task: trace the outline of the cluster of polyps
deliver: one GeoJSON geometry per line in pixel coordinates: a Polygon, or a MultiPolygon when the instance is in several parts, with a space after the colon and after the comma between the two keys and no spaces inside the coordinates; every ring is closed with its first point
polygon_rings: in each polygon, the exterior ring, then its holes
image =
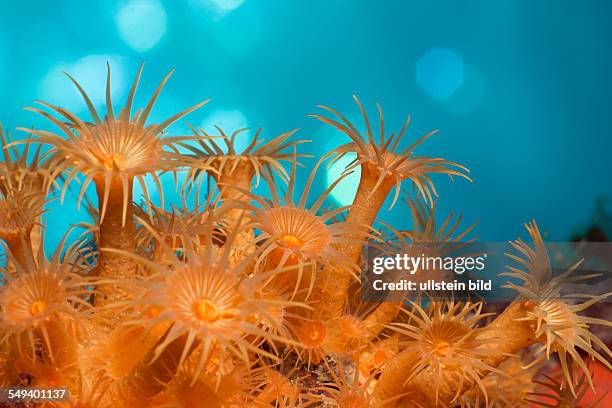
{"type": "Polygon", "coordinates": [[[580,304],[568,304],[557,296],[573,271],[551,278],[548,257],[535,223],[527,225],[534,247],[520,240],[513,243],[519,255],[512,255],[524,269],[512,268],[508,274],[523,281],[518,298],[496,317],[483,312],[481,302],[400,302],[375,305],[361,303],[358,284],[362,246],[369,242],[392,247],[399,242],[457,242],[469,231],[459,232],[451,214],[439,228],[434,222],[435,172],[468,179],[467,169],[446,159],[417,156],[414,149],[435,132],[426,135],[406,148],[400,148],[408,123],[396,134],[386,135],[381,107],[377,135],[360,102],[355,98],[366,125],[363,132],[333,109],[321,107],[332,116],[311,115],[351,138],[316,163],[302,192],[296,192],[296,170],[305,156],[297,152],[300,142],[291,131],[263,142],[258,131],[243,151],[237,151],[235,140],[248,134],[239,129],[227,136],[221,128],[214,136],[195,128],[191,136],[165,137],[166,127],[206,102],[183,111],[156,125],[146,122],[168,74],[143,110],[132,112],[133,99],[142,71],[141,67],[123,109],[115,115],[110,93],[110,68],[107,76],[107,112],[102,118],[80,85],[73,80],[91,113],[88,122],[60,107],[41,102],[45,109],[31,108],[60,129],[61,135],[43,129],[29,130],[31,138],[15,143],[2,135],[4,160],[0,164],[0,236],[7,252],[0,289],[0,385],[66,386],[72,398],[56,406],[93,407],[220,407],[249,406],[304,407],[308,406],[377,407],[525,406],[528,399],[536,399],[540,359],[559,361],[564,379],[546,384],[556,392],[553,404],[578,404],[588,386],[593,387],[591,375],[579,351],[609,367],[610,350],[588,330],[590,325],[611,323],[578,314],[607,294],[580,304]],[[93,225],[72,245],[61,244],[52,257],[44,255],[40,227],[45,202],[78,183],[79,204],[92,181],[98,196],[93,225]],[[406,232],[375,228],[376,216],[394,187],[393,206],[406,182],[415,188],[407,201],[415,228],[406,232]],[[357,154],[342,176],[315,200],[308,196],[320,166],[349,153],[357,154]],[[359,166],[362,172],[353,205],[330,209],[326,199],[341,178],[359,166]],[[164,205],[160,173],[185,174],[181,192],[184,206],[168,210],[164,205]],[[145,178],[151,176],[162,198],[161,204],[151,203],[145,178]],[[145,194],[141,206],[133,202],[134,181],[140,182],[145,194]],[[270,196],[259,196],[253,190],[263,179],[270,196]],[[199,199],[205,185],[206,200],[199,199]]]}

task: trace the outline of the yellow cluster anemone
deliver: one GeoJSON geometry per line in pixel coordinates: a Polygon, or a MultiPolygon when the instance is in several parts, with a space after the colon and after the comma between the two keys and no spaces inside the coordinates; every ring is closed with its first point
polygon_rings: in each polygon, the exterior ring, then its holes
{"type": "MultiPolygon", "coordinates": [[[[305,155],[296,153],[296,146],[306,141],[289,141],[290,137],[294,135],[297,130],[286,132],[274,137],[267,141],[260,137],[262,130],[258,130],[243,150],[238,148],[237,138],[246,136],[248,129],[236,129],[229,137],[221,128],[217,126],[218,135],[210,135],[205,130],[192,128],[195,139],[179,144],[189,152],[189,156],[197,163],[188,173],[184,187],[191,190],[195,188],[197,192],[205,179],[209,185],[212,177],[224,202],[231,203],[235,200],[244,199],[244,192],[257,187],[263,177],[271,191],[278,189],[277,180],[286,182],[289,177],[282,163],[286,161],[294,160],[305,155]],[[202,168],[209,169],[202,172],[202,168]]],[[[253,230],[247,227],[234,242],[234,257],[239,258],[249,255],[241,248],[253,241],[253,230]]],[[[226,214],[229,219],[235,220],[245,216],[244,210],[230,206],[226,214]]]]}
{"type": "Polygon", "coordinates": [[[359,223],[337,222],[336,217],[345,212],[349,207],[340,207],[332,211],[322,211],[322,207],[339,181],[332,184],[312,204],[307,201],[321,161],[315,166],[297,200],[293,197],[296,187],[296,157],[293,165],[287,190],[284,196],[280,196],[276,191],[272,190],[270,200],[245,190],[245,195],[251,202],[241,201],[230,204],[246,210],[251,222],[250,227],[254,229],[257,237],[254,241],[266,247],[258,259],[258,265],[265,261],[267,268],[284,267],[292,267],[298,272],[296,290],[302,280],[305,267],[313,272],[307,281],[307,287],[311,288],[319,267],[333,265],[355,274],[358,269],[357,265],[342,256],[339,250],[340,245],[361,242],[356,236],[368,236],[368,228],[359,223]]]}
{"type": "Polygon", "coordinates": [[[159,236],[162,241],[175,250],[180,251],[184,245],[181,238],[189,236],[196,245],[200,240],[204,241],[204,234],[208,232],[207,225],[211,222],[215,225],[214,232],[214,243],[221,246],[224,239],[224,218],[218,208],[219,202],[219,196],[213,192],[206,197],[205,202],[199,202],[197,197],[193,208],[189,208],[184,195],[182,197],[182,203],[181,207],[173,206],[171,210],[167,210],[148,201],[136,208],[135,213],[137,218],[136,235],[136,248],[142,253],[159,260],[164,252],[157,243],[155,235],[159,236]]]}
{"type": "Polygon", "coordinates": [[[7,243],[15,252],[15,256],[20,257],[22,256],[20,248],[23,240],[27,243],[30,243],[32,229],[38,224],[40,217],[44,212],[45,196],[39,192],[5,189],[6,193],[1,190],[5,190],[0,186],[0,238],[4,239],[7,243]]]}
{"type": "MultiPolygon", "coordinates": [[[[462,220],[461,214],[457,218],[452,211],[440,224],[436,223],[435,216],[436,202],[429,206],[419,201],[408,198],[406,201],[409,207],[414,226],[409,231],[398,231],[387,225],[377,233],[382,239],[368,243],[383,255],[393,256],[398,253],[416,252],[414,255],[419,256],[426,252],[430,256],[442,256],[457,249],[460,242],[464,240],[476,224],[471,225],[463,230],[459,228],[462,220]]],[[[391,302],[385,301],[372,310],[370,314],[363,318],[361,335],[370,341],[383,331],[396,317],[402,306],[402,301],[391,302]]],[[[425,279],[439,280],[448,278],[449,271],[428,269],[426,274],[420,270],[410,277],[414,280],[425,279]]]]}
{"type": "Polygon", "coordinates": [[[111,72],[109,64],[106,87],[106,113],[102,119],[86,92],[74,78],[67,74],[82,96],[88,108],[93,122],[85,121],[65,109],[42,101],[37,102],[59,115],[61,120],[39,108],[26,108],[47,118],[63,132],[64,137],[48,131],[23,129],[38,137],[32,140],[52,147],[45,155],[55,175],[66,173],[66,179],[62,192],[62,197],[71,182],[77,179],[77,174],[84,174],[85,180],[81,186],[80,202],[88,185],[93,181],[96,185],[101,205],[101,223],[104,220],[112,189],[121,186],[119,193],[114,198],[122,196],[123,209],[122,218],[125,224],[131,197],[128,192],[135,177],[147,192],[144,175],[151,175],[159,187],[161,183],[156,172],[171,170],[185,164],[185,158],[177,153],[174,144],[185,138],[177,137],[161,137],[168,126],[208,102],[206,100],[172,116],[159,124],[145,125],[159,94],[172,74],[172,70],[166,75],[145,107],[132,115],[133,101],[144,65],[140,67],[132,86],[125,106],[115,115],[111,94],[111,72]]]}
{"type": "Polygon", "coordinates": [[[20,261],[14,258],[9,248],[8,253],[9,260],[15,268],[14,273],[3,273],[4,281],[0,286],[0,343],[10,342],[25,352],[24,346],[28,345],[32,356],[36,353],[42,343],[52,355],[52,343],[54,339],[49,334],[49,326],[59,324],[67,334],[74,335],[82,331],[83,325],[92,308],[88,300],[92,293],[89,286],[92,284],[82,274],[81,267],[70,262],[76,257],[75,244],[65,248],[62,242],[52,258],[47,260],[42,245],[37,254],[28,251],[25,259],[20,261]]]}
{"type": "MultiPolygon", "coordinates": [[[[41,158],[41,146],[38,146],[31,155],[31,145],[26,145],[22,152],[17,149],[9,134],[5,132],[0,124],[0,138],[4,147],[2,151],[2,159],[0,163],[0,239],[3,239],[12,250],[16,258],[23,261],[25,256],[24,252],[31,243],[32,238],[38,238],[32,233],[39,225],[47,200],[46,196],[54,183],[47,170],[41,158]]],[[[36,246],[40,242],[34,242],[36,246]]]]}
{"type": "Polygon", "coordinates": [[[588,300],[581,303],[576,300],[584,296],[561,293],[567,284],[592,278],[592,275],[582,276],[574,275],[581,262],[581,260],[565,272],[557,276],[553,276],[549,257],[537,225],[533,222],[525,226],[533,242],[533,248],[520,239],[510,243],[520,255],[508,254],[519,266],[509,266],[510,271],[501,275],[522,281],[522,286],[509,282],[507,286],[518,291],[520,301],[528,302],[532,306],[520,320],[532,324],[535,328],[535,337],[543,343],[537,352],[543,357],[550,358],[551,352],[556,353],[569,388],[574,392],[574,384],[571,373],[573,364],[581,368],[589,385],[594,388],[589,371],[579,352],[580,349],[593,359],[598,360],[611,370],[612,364],[607,360],[612,357],[612,352],[607,345],[588,329],[590,325],[602,325],[610,327],[612,322],[579,314],[597,302],[609,297],[612,293],[608,293],[598,296],[586,296],[588,300]]]}
{"type": "Polygon", "coordinates": [[[486,397],[477,386],[471,390],[466,392],[461,398],[461,408],[478,408],[482,406],[488,406],[492,408],[521,408],[525,407],[531,393],[535,392],[537,385],[534,381],[534,378],[543,366],[530,364],[532,357],[529,352],[522,355],[514,355],[510,357],[498,366],[499,372],[492,372],[483,378],[483,382],[486,393],[486,397]],[[485,405],[488,398],[489,405],[485,405]]]}
{"type": "MultiPolygon", "coordinates": [[[[220,374],[224,374],[223,369],[225,362],[235,357],[248,364],[252,353],[276,357],[257,346],[256,338],[268,338],[274,341],[286,341],[270,332],[262,329],[255,316],[265,317],[265,324],[280,327],[281,323],[265,313],[268,304],[278,302],[255,296],[254,289],[258,280],[267,276],[250,277],[245,271],[253,259],[246,259],[236,266],[232,262],[229,243],[223,248],[216,247],[213,242],[213,226],[209,221],[202,246],[193,245],[190,237],[183,237],[184,249],[179,259],[173,250],[163,242],[159,243],[165,252],[168,265],[156,263],[144,258],[134,256],[136,260],[151,269],[152,276],[142,281],[143,296],[134,300],[138,310],[156,310],[156,313],[140,315],[128,324],[155,327],[167,321],[170,326],[155,349],[153,360],[159,359],[173,342],[184,338],[184,345],[178,364],[182,364],[195,348],[201,348],[196,376],[215,354],[220,360],[220,374]]],[[[227,239],[235,239],[235,234],[227,239]]]]}
{"type": "MultiPolygon", "coordinates": [[[[195,142],[191,141],[180,143],[181,146],[189,151],[191,156],[202,165],[215,170],[209,173],[218,183],[222,193],[226,199],[233,198],[239,191],[228,188],[234,185],[246,190],[250,189],[253,179],[255,179],[255,187],[259,185],[261,178],[265,179],[272,187],[276,187],[275,176],[286,182],[290,178],[282,163],[291,161],[295,159],[294,149],[298,144],[308,142],[304,140],[296,141],[289,141],[290,137],[295,134],[296,130],[283,133],[267,141],[260,137],[262,129],[257,130],[252,138],[241,151],[238,147],[237,138],[247,137],[248,128],[235,130],[229,137],[220,127],[216,127],[218,134],[212,135],[201,129],[191,128],[196,137],[195,142]]],[[[204,173],[197,168],[190,171],[188,179],[193,183],[201,184],[204,173]]]]}
{"type": "MultiPolygon", "coordinates": [[[[365,127],[365,136],[352,123],[336,110],[325,106],[319,106],[336,117],[335,118],[319,115],[310,115],[324,123],[328,124],[348,136],[352,141],[335,149],[330,153],[336,160],[352,152],[358,156],[344,171],[349,172],[358,167],[362,172],[353,205],[347,215],[347,222],[364,224],[370,227],[374,224],[377,215],[394,186],[395,192],[391,205],[392,208],[398,199],[403,181],[411,180],[422,199],[432,202],[437,193],[430,175],[437,173],[447,174],[451,177],[458,176],[471,180],[466,174],[468,170],[463,166],[441,158],[433,158],[414,155],[414,149],[435,132],[431,132],[404,149],[400,150],[400,143],[406,132],[409,121],[408,118],[399,133],[387,136],[382,109],[378,105],[379,127],[379,136],[375,137],[369,118],[358,98],[354,97],[363,118],[365,127]]],[[[342,293],[346,293],[351,282],[350,276],[345,272],[328,267],[316,288],[319,293],[320,306],[317,307],[317,314],[325,318],[337,318],[343,308],[342,293]],[[329,305],[323,311],[323,304],[329,305]]],[[[343,255],[354,262],[359,263],[362,249],[360,244],[343,247],[343,255]]]]}
{"type": "Polygon", "coordinates": [[[440,158],[432,158],[414,155],[414,149],[431,136],[438,132],[432,131],[404,149],[400,149],[400,144],[405,134],[410,120],[409,116],[398,134],[386,135],[382,108],[377,104],[379,120],[379,135],[375,135],[366,112],[358,98],[354,97],[363,118],[366,129],[365,136],[353,124],[337,111],[329,107],[321,105],[319,107],[334,115],[336,119],[317,114],[311,115],[321,121],[332,126],[348,136],[351,142],[336,148],[333,153],[338,157],[353,152],[357,153],[357,160],[347,167],[348,171],[361,165],[362,170],[362,182],[360,186],[365,184],[363,180],[369,178],[373,184],[369,186],[367,193],[371,198],[379,188],[387,193],[379,195],[386,196],[392,187],[396,186],[396,191],[392,206],[399,196],[400,187],[404,179],[411,180],[421,195],[432,203],[432,195],[438,195],[429,174],[438,173],[460,176],[470,180],[466,174],[467,168],[456,163],[440,158]]]}
{"type": "Polygon", "coordinates": [[[21,374],[20,375],[29,377],[33,386],[38,387],[59,387],[74,386],[78,381],[79,375],[78,352],[77,354],[78,346],[76,338],[64,334],[64,329],[61,322],[49,321],[46,325],[46,329],[51,343],[44,346],[44,349],[37,350],[37,354],[20,354],[13,360],[13,369],[21,374]],[[41,351],[46,350],[50,345],[54,353],[51,354],[41,351]]]}
{"type": "Polygon", "coordinates": [[[199,366],[199,351],[196,351],[181,365],[177,372],[170,373],[170,380],[164,384],[161,392],[155,396],[149,399],[148,407],[152,408],[163,407],[187,408],[204,406],[214,408],[249,406],[255,397],[249,392],[255,387],[261,376],[250,367],[238,362],[228,364],[224,370],[224,374],[219,375],[210,368],[214,366],[210,364],[202,371],[199,366]]]}
{"type": "MultiPolygon", "coordinates": [[[[163,137],[164,131],[173,123],[204,104],[207,100],[174,115],[160,123],[147,125],[147,120],[160,93],[172,73],[168,73],[157,88],[144,108],[132,114],[135,92],[141,77],[143,65],[139,69],[128,96],[125,106],[115,115],[111,94],[111,65],[107,65],[108,71],[106,85],[106,114],[102,118],[84,89],[74,78],[67,74],[82,96],[90,114],[92,122],[86,121],[63,108],[41,101],[37,102],[59,116],[59,118],[40,108],[26,108],[43,116],[61,130],[64,136],[42,129],[30,130],[24,129],[35,136],[22,142],[43,144],[49,147],[44,156],[53,178],[60,176],[66,177],[59,197],[63,200],[69,186],[75,181],[79,181],[81,186],[77,202],[81,202],[90,183],[95,184],[99,205],[99,234],[100,246],[117,248],[130,251],[134,250],[133,180],[139,181],[147,200],[148,192],[145,177],[150,175],[157,186],[163,203],[163,190],[158,172],[177,170],[186,164],[187,158],[179,153],[175,144],[185,137],[163,137]],[[79,180],[81,174],[85,179],[79,180]]],[[[134,274],[135,266],[129,259],[115,254],[101,254],[96,272],[103,277],[129,276],[134,274]]],[[[104,286],[99,288],[98,303],[110,302],[124,295],[104,286]]]]}
{"type": "Polygon", "coordinates": [[[341,408],[376,408],[384,406],[384,403],[376,403],[371,392],[370,385],[375,377],[374,373],[364,378],[360,377],[358,368],[351,376],[341,368],[334,368],[327,364],[326,370],[331,380],[323,383],[319,388],[315,388],[311,400],[321,402],[324,406],[329,405],[341,408]]]}
{"type": "MultiPolygon", "coordinates": [[[[376,134],[360,101],[355,98],[365,124],[361,130],[334,109],[322,107],[329,115],[312,115],[351,139],[311,163],[301,150],[304,140],[293,130],[263,141],[263,130],[250,133],[245,129],[206,131],[192,127],[189,136],[167,136],[169,125],[206,103],[197,104],[158,123],[148,123],[152,109],[171,74],[165,77],[143,109],[132,111],[143,68],[139,69],[123,108],[117,113],[111,99],[111,73],[107,66],[105,113],[101,114],[81,85],[70,76],[90,113],[86,119],[44,101],[35,111],[58,129],[36,128],[24,140],[14,141],[0,129],[0,334],[0,386],[66,387],[70,394],[68,401],[44,403],[40,406],[83,408],[139,407],[416,408],[523,408],[529,402],[552,407],[584,406],[592,388],[602,388],[593,378],[584,354],[609,371],[612,354],[604,340],[592,333],[593,325],[611,326],[605,317],[596,318],[590,306],[603,302],[610,295],[567,297],[567,283],[583,282],[578,264],[556,277],[536,223],[526,226],[533,242],[513,241],[508,286],[519,293],[508,305],[433,297],[381,302],[365,300],[366,248],[386,257],[413,250],[441,257],[469,242],[473,225],[463,229],[461,216],[439,217],[435,173],[469,179],[467,168],[443,158],[417,156],[416,150],[434,131],[404,147],[408,120],[396,135],[387,133],[382,110],[379,106],[376,134]],[[61,205],[69,192],[87,205],[94,223],[73,225],[69,231],[86,229],[78,239],[66,238],[45,257],[44,220],[57,214],[44,212],[46,202],[58,196],[61,205]],[[354,201],[345,207],[332,204],[331,192],[357,168],[361,175],[354,201]],[[323,169],[349,153],[357,157],[327,188],[317,188],[323,169]],[[387,199],[406,214],[408,231],[385,223],[381,210],[387,199]],[[173,178],[180,203],[164,201],[163,173],[173,178]],[[160,202],[152,200],[147,189],[150,179],[159,191],[160,202]],[[537,379],[553,371],[561,374],[545,383],[537,379]],[[93,183],[98,199],[91,200],[85,192],[93,183]],[[134,197],[134,182],[140,183],[144,197],[134,197]],[[298,167],[309,166],[301,186],[298,167]]],[[[428,272],[427,279],[448,278],[441,268],[428,272]]],[[[598,394],[594,404],[606,401],[598,394]]]]}
{"type": "Polygon", "coordinates": [[[259,370],[261,373],[261,379],[256,388],[261,390],[255,400],[255,405],[266,406],[273,406],[277,408],[286,407],[295,407],[300,406],[304,401],[304,397],[298,380],[294,380],[282,373],[275,370],[276,367],[266,366],[259,370]]]}
{"type": "Polygon", "coordinates": [[[492,351],[484,347],[479,335],[484,329],[478,326],[478,322],[488,315],[481,313],[483,303],[459,303],[451,302],[432,302],[426,311],[418,303],[412,302],[412,310],[404,310],[410,320],[406,323],[392,323],[396,331],[407,338],[406,348],[417,354],[412,364],[411,373],[404,381],[405,387],[414,382],[426,384],[431,387],[431,392],[426,397],[433,406],[455,403],[470,384],[476,384],[488,401],[487,393],[482,378],[490,372],[500,372],[495,368],[483,362],[492,351]]]}
{"type": "Polygon", "coordinates": [[[49,175],[49,169],[42,156],[42,146],[40,145],[35,148],[33,154],[31,154],[32,145],[27,144],[21,153],[15,145],[17,142],[13,141],[10,134],[6,133],[0,124],[0,137],[3,146],[0,164],[0,179],[2,182],[1,187],[3,194],[9,194],[10,191],[35,191],[44,196],[47,191],[55,184],[55,180],[49,175]]]}

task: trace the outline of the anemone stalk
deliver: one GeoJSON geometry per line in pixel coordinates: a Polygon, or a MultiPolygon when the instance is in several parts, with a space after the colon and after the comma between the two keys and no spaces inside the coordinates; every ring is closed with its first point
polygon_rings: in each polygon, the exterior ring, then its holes
{"type": "MultiPolygon", "coordinates": [[[[117,176],[110,179],[110,183],[98,179],[94,179],[99,202],[103,202],[106,196],[107,203],[106,216],[99,226],[99,245],[103,248],[113,248],[125,251],[135,251],[135,227],[133,213],[133,206],[123,207],[124,202],[132,203],[132,179],[129,177],[126,188],[126,183],[117,176]]],[[[102,278],[110,278],[117,279],[133,276],[137,266],[133,259],[119,253],[103,251],[99,255],[99,264],[96,270],[98,276],[102,278]]],[[[96,298],[96,303],[102,305],[113,301],[117,296],[118,287],[113,284],[105,284],[99,286],[96,298]]]]}

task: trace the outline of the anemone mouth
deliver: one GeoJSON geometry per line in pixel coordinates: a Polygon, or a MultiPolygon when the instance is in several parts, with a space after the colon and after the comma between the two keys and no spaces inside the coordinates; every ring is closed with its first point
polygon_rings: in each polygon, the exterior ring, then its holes
{"type": "Polygon", "coordinates": [[[193,304],[193,308],[195,316],[199,319],[206,322],[214,322],[221,318],[221,313],[215,303],[207,299],[197,299],[193,304]]]}
{"type": "Polygon", "coordinates": [[[283,265],[288,266],[301,265],[303,261],[321,261],[332,251],[331,245],[333,237],[330,230],[320,217],[303,208],[284,206],[282,207],[273,207],[266,210],[261,210],[256,213],[255,220],[258,229],[266,233],[261,237],[266,237],[271,244],[267,258],[275,265],[279,266],[283,265]]]}
{"type": "Polygon", "coordinates": [[[376,350],[372,356],[372,361],[375,367],[379,367],[383,365],[389,358],[390,357],[390,353],[384,350],[376,350]]]}
{"type": "Polygon", "coordinates": [[[70,150],[63,148],[73,165],[83,167],[84,171],[90,171],[103,173],[108,172],[122,172],[134,175],[141,175],[164,167],[164,160],[168,155],[164,150],[164,141],[146,128],[136,126],[129,122],[125,123],[119,120],[110,123],[105,122],[95,125],[89,125],[85,129],[77,131],[77,136],[71,138],[74,148],[70,150]]]}
{"type": "Polygon", "coordinates": [[[71,295],[66,289],[65,275],[49,273],[43,270],[38,270],[11,280],[6,287],[0,294],[0,302],[3,310],[2,319],[16,328],[26,329],[30,327],[35,327],[42,323],[52,315],[60,316],[64,314],[76,317],[78,310],[67,302],[71,295]]]}
{"type": "Polygon", "coordinates": [[[272,208],[259,214],[257,219],[261,222],[262,227],[269,236],[276,237],[275,241],[280,247],[308,255],[312,255],[325,251],[330,244],[331,240],[331,234],[326,225],[319,217],[302,208],[288,207],[281,207],[277,208],[272,208]]]}
{"type": "MultiPolygon", "coordinates": [[[[28,290],[23,288],[17,288],[6,294],[7,296],[4,314],[4,318],[7,322],[11,322],[15,325],[26,325],[30,324],[35,325],[42,323],[48,313],[58,306],[58,298],[54,299],[52,296],[48,296],[44,301],[37,296],[32,299],[31,295],[19,299],[15,299],[22,294],[17,292],[28,290]]],[[[56,284],[54,290],[61,289],[56,284]]]]}
{"type": "Polygon", "coordinates": [[[425,329],[420,340],[422,350],[426,353],[437,359],[442,361],[447,358],[454,357],[465,356],[469,354],[469,350],[473,350],[475,347],[471,334],[473,330],[460,322],[451,320],[440,320],[432,322],[430,326],[425,329]]]}
{"type": "Polygon", "coordinates": [[[120,171],[124,171],[126,167],[126,158],[123,154],[112,153],[101,159],[101,164],[109,170],[118,169],[120,171]]]}
{"type": "Polygon", "coordinates": [[[173,316],[194,327],[207,326],[214,326],[219,328],[231,325],[234,320],[237,325],[240,319],[238,311],[242,309],[245,315],[249,314],[244,310],[246,301],[234,281],[222,270],[202,265],[198,267],[189,267],[178,269],[166,279],[166,284],[162,295],[164,304],[167,305],[166,310],[171,310],[173,316]]]}
{"type": "Polygon", "coordinates": [[[301,239],[294,235],[290,234],[285,234],[280,237],[277,241],[279,244],[288,248],[301,248],[304,244],[304,243],[301,239]]]}
{"type": "Polygon", "coordinates": [[[143,312],[143,316],[144,316],[147,318],[155,318],[159,316],[161,312],[161,310],[160,308],[155,306],[153,306],[146,308],[147,309],[143,312]]]}
{"type": "Polygon", "coordinates": [[[35,317],[39,316],[46,310],[48,305],[47,305],[46,301],[42,300],[37,300],[33,302],[32,302],[30,306],[30,314],[35,317]]]}
{"type": "Polygon", "coordinates": [[[388,175],[393,175],[399,177],[403,177],[399,168],[410,156],[406,157],[391,151],[377,151],[374,146],[367,144],[363,150],[358,150],[358,162],[363,163],[367,162],[373,165],[381,172],[388,175]]]}
{"type": "Polygon", "coordinates": [[[325,346],[329,341],[329,334],[326,322],[317,319],[305,318],[301,315],[295,319],[291,319],[294,325],[291,330],[291,336],[294,338],[295,342],[292,346],[297,355],[298,359],[304,363],[309,367],[313,364],[317,364],[323,359],[326,354],[325,346]]]}
{"type": "Polygon", "coordinates": [[[450,351],[451,347],[450,343],[444,340],[440,340],[433,345],[434,353],[435,354],[436,354],[440,357],[446,357],[450,351]]]}

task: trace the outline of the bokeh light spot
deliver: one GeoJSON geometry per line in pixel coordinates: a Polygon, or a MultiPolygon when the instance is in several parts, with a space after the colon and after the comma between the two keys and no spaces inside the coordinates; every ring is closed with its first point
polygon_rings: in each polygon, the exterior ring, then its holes
{"type": "Polygon", "coordinates": [[[432,48],[425,53],[416,63],[416,81],[418,86],[429,96],[433,99],[439,101],[445,100],[458,90],[464,81],[464,66],[462,58],[452,49],[442,48],[432,48]]]}
{"type": "Polygon", "coordinates": [[[245,0],[190,0],[190,4],[194,7],[202,9],[209,13],[213,18],[219,19],[225,16],[233,11],[237,9],[243,4],[245,0]]]}
{"type": "Polygon", "coordinates": [[[476,110],[480,105],[485,95],[485,82],[483,76],[479,70],[472,66],[466,64],[465,69],[464,82],[459,88],[446,102],[446,106],[451,113],[458,115],[464,115],[469,114],[476,110]]]}
{"type": "Polygon", "coordinates": [[[217,45],[227,54],[234,57],[240,57],[248,53],[257,48],[258,44],[261,40],[263,29],[263,25],[258,13],[255,11],[252,12],[238,13],[222,20],[213,25],[213,34],[217,45]]]}
{"type": "MultiPolygon", "coordinates": [[[[229,137],[237,130],[247,128],[249,127],[248,121],[244,114],[238,110],[216,110],[202,122],[201,127],[204,131],[211,135],[219,135],[219,131],[214,127],[217,126],[229,137]]],[[[240,133],[236,138],[235,143],[236,148],[239,152],[246,148],[254,136],[254,130],[249,130],[240,133]]],[[[216,142],[223,148],[225,148],[225,144],[219,140],[216,142]]]]}
{"type": "Polygon", "coordinates": [[[77,113],[87,111],[86,105],[78,91],[63,72],[68,73],[75,78],[87,93],[95,107],[99,109],[105,107],[105,95],[106,89],[107,61],[110,65],[112,78],[111,83],[111,94],[115,102],[124,95],[125,77],[122,58],[114,55],[90,55],[71,63],[61,62],[51,68],[39,84],[39,96],[44,100],[77,113]]]}
{"type": "Polygon", "coordinates": [[[158,0],[131,0],[120,8],[115,17],[117,28],[122,39],[134,50],[138,52],[142,52],[151,49],[158,43],[165,33],[167,22],[166,10],[158,0]]]}
{"type": "MultiPolygon", "coordinates": [[[[360,167],[357,167],[353,172],[342,179],[334,188],[331,193],[332,198],[336,200],[342,206],[352,204],[357,191],[360,178],[360,167]]],[[[326,177],[327,187],[331,186],[342,174],[347,166],[355,160],[356,156],[353,152],[352,154],[347,154],[335,162],[328,168],[326,177]]]]}

